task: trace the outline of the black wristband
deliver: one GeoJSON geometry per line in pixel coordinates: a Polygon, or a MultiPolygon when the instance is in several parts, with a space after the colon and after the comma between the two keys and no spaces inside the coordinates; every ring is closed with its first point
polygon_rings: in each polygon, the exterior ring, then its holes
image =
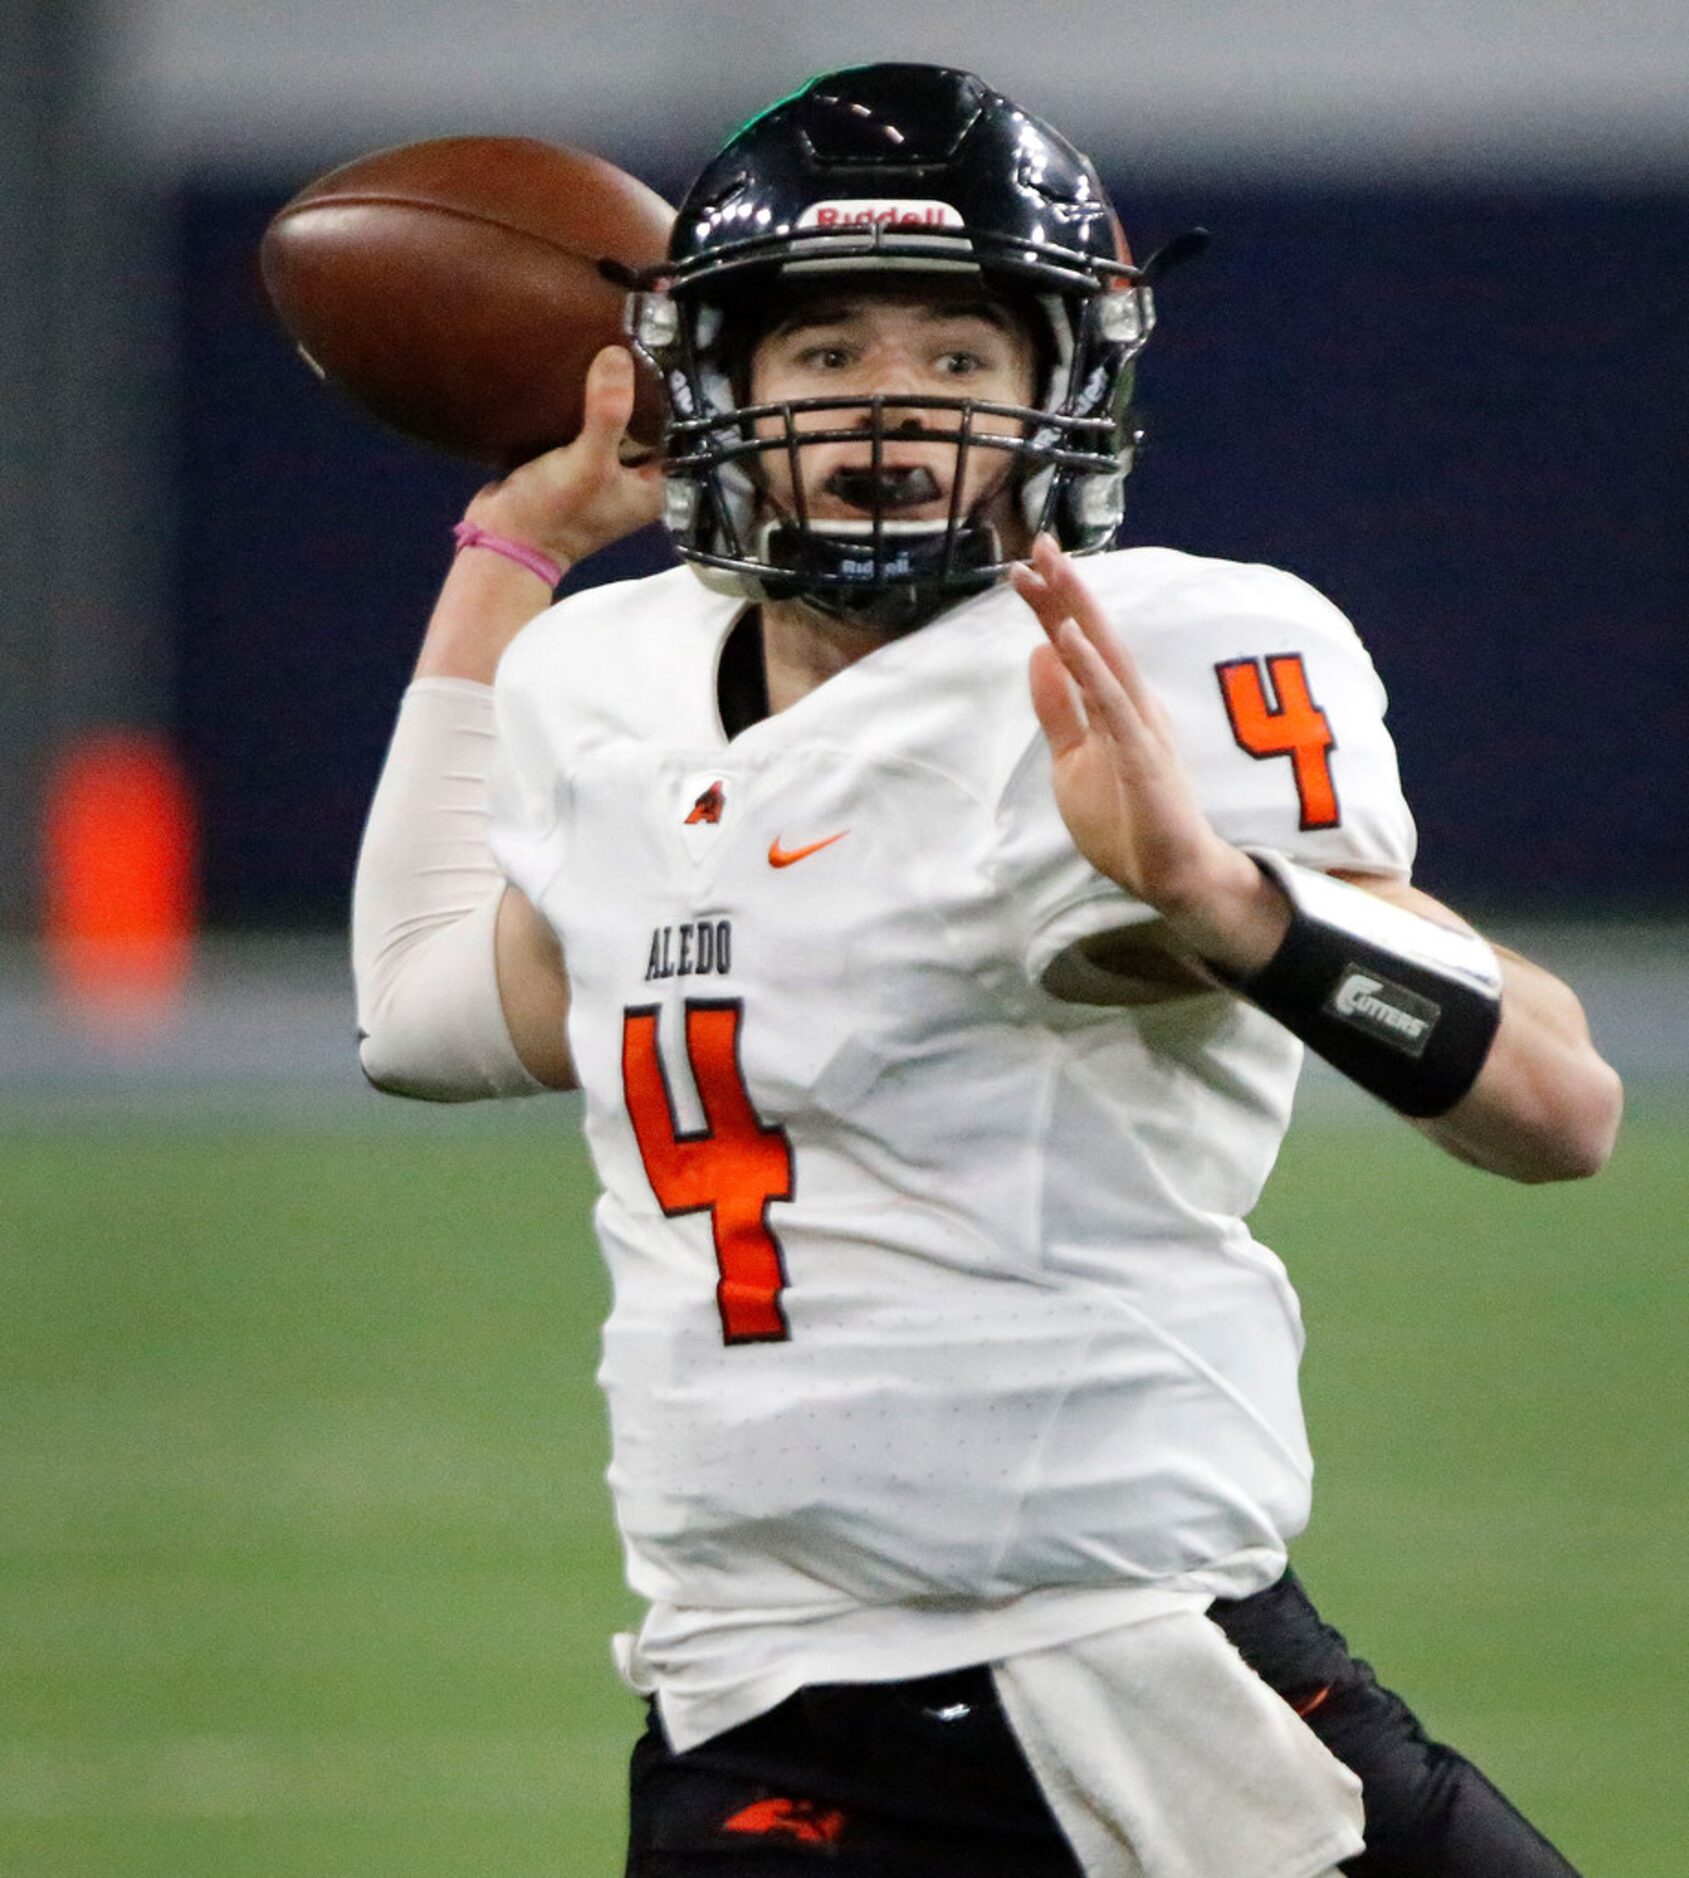
{"type": "Polygon", "coordinates": [[[1285,1026],[1333,1067],[1404,1115],[1425,1118],[1443,1114],[1469,1092],[1488,1054],[1500,1021],[1500,974],[1493,952],[1476,934],[1453,931],[1347,883],[1292,865],[1275,854],[1251,856],[1288,898],[1293,914],[1284,940],[1268,964],[1247,978],[1225,977],[1232,987],[1285,1026]]]}

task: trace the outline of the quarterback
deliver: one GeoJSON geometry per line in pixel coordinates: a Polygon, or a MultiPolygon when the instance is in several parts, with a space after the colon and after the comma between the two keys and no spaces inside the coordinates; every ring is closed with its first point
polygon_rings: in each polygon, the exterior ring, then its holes
{"type": "Polygon", "coordinates": [[[1289,1878],[1331,1873],[1567,1874],[1571,1869],[1464,1759],[1437,1745],[1319,1619],[1285,1564],[1308,1512],[1311,1471],[1297,1392],[1301,1321],[1283,1266],[1248,1230],[1309,1046],[1463,1161],[1532,1182],[1594,1173],[1611,1149],[1621,1098],[1568,990],[1408,884],[1415,844],[1374,671],[1349,621],[1288,572],[1113,544],[1136,439],[1131,386],[1165,256],[1135,264],[1092,166],[1053,131],[965,72],[881,65],[826,75],[748,125],[702,173],[680,210],[668,262],[631,301],[632,329],[669,399],[663,461],[627,449],[634,367],[619,349],[594,362],[582,435],[476,495],[402,708],[359,865],[353,938],[365,1071],[383,1090],[442,1101],[579,1086],[601,1192],[594,1219],[615,1288],[603,1351],[617,1520],[645,1620],[618,1660],[652,1712],[633,1764],[630,1872],[1289,1878]],[[661,514],[682,566],[550,604],[562,569],[661,514]]]}

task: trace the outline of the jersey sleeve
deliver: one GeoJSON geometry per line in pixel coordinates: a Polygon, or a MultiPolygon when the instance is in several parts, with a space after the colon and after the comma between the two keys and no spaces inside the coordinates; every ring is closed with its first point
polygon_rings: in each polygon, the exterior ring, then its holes
{"type": "MultiPolygon", "coordinates": [[[[1386,692],[1346,616],[1304,582],[1275,568],[1195,561],[1190,574],[1148,599],[1122,604],[1109,588],[1105,562],[1094,587],[1147,681],[1170,712],[1202,805],[1219,834],[1235,845],[1271,849],[1309,867],[1408,878],[1415,849],[1414,824],[1401,790],[1394,747],[1385,725],[1386,692]]],[[[1054,803],[1048,749],[1035,729],[1000,799],[998,851],[1005,890],[1019,902],[1026,969],[1037,980],[1059,954],[1081,939],[1154,919],[1155,913],[1091,867],[1076,850],[1054,803]]]]}
{"type": "Polygon", "coordinates": [[[494,686],[496,749],[491,778],[490,846],[505,878],[536,905],[563,863],[563,804],[567,788],[554,737],[549,734],[538,705],[543,689],[536,684],[529,650],[519,638],[501,660],[494,686]]]}

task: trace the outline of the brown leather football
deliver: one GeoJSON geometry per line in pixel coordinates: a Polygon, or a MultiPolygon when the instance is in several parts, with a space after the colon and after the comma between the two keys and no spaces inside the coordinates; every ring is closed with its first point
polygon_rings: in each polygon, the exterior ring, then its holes
{"type": "MultiPolygon", "coordinates": [[[[601,347],[621,340],[625,291],[600,272],[601,258],[641,269],[665,257],[674,209],[637,179],[585,152],[526,138],[456,137],[388,149],[344,165],[308,185],[276,214],[263,238],[260,267],[275,311],[310,365],[383,421],[416,438],[499,468],[512,467],[578,434],[586,369],[601,347]]],[[[648,444],[661,436],[661,399],[655,378],[642,366],[632,433],[648,444]]]]}

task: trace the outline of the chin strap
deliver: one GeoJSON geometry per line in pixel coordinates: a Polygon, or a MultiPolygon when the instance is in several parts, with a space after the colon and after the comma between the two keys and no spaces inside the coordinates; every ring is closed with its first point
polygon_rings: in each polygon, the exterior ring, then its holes
{"type": "Polygon", "coordinates": [[[811,525],[807,530],[788,520],[767,523],[760,546],[762,557],[775,572],[763,582],[769,599],[797,598],[829,617],[886,631],[911,630],[959,600],[994,583],[1002,552],[996,529],[987,523],[967,523],[955,527],[887,521],[876,531],[872,522],[811,525]]]}

